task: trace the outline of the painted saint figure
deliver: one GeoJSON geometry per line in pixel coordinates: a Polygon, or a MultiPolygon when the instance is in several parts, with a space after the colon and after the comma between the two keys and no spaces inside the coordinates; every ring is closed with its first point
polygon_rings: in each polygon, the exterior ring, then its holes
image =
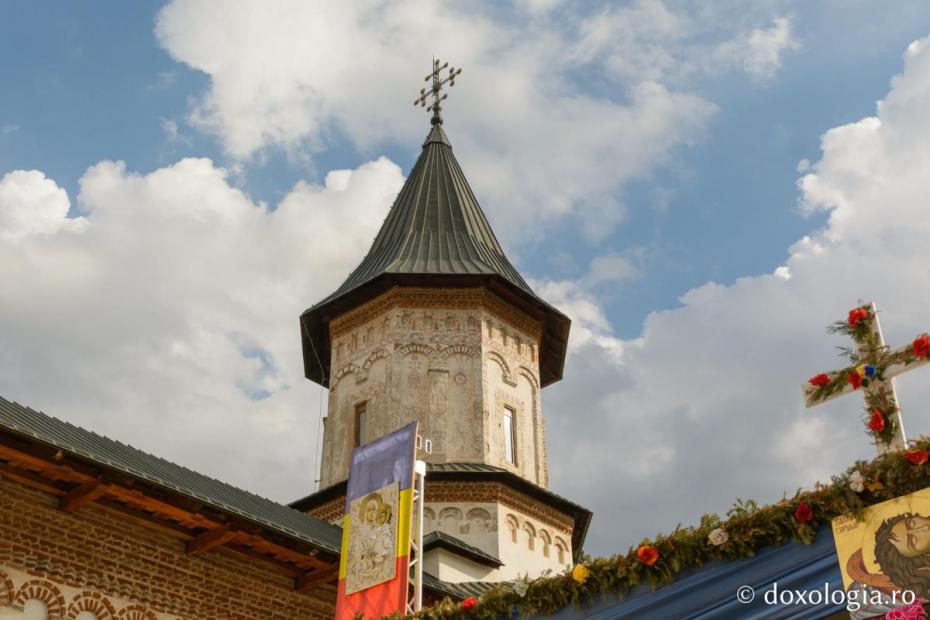
{"type": "Polygon", "coordinates": [[[358,591],[393,578],[395,571],[396,543],[396,525],[394,512],[397,500],[396,484],[371,493],[354,502],[350,521],[349,544],[349,557],[347,567],[347,592],[358,591]]]}

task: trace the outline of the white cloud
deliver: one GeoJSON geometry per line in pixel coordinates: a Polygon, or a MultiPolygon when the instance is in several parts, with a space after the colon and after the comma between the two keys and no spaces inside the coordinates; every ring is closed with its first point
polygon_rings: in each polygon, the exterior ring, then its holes
{"type": "Polygon", "coordinates": [[[604,64],[612,75],[627,79],[659,81],[682,72],[681,43],[688,35],[694,26],[689,16],[670,9],[660,0],[639,0],[627,6],[620,6],[600,12],[584,19],[579,25],[580,36],[578,42],[570,52],[574,61],[588,63],[603,59],[604,64]]]}
{"type": "Polygon", "coordinates": [[[322,186],[298,183],[272,211],[229,184],[226,171],[205,159],[188,159],[144,175],[129,172],[121,162],[100,161],[81,178],[78,203],[86,222],[80,235],[66,233],[78,220],[65,218],[69,201],[62,190],[39,172],[14,172],[0,181],[0,228],[17,232],[16,238],[0,235],[0,342],[0,394],[225,480],[286,501],[313,490],[318,389],[302,377],[298,315],[332,290],[365,252],[403,180],[399,167],[382,158],[349,170],[331,172],[322,186]]]}
{"type": "MultiPolygon", "coordinates": [[[[551,282],[538,287],[545,297],[574,317],[573,334],[564,380],[544,394],[554,488],[595,509],[590,549],[602,553],[618,551],[660,531],[669,532],[678,522],[695,523],[703,512],[724,512],[737,497],[771,501],[837,473],[857,459],[875,455],[861,421],[863,403],[858,396],[848,396],[810,410],[803,408],[799,387],[811,375],[843,365],[833,347],[849,344],[822,329],[862,299],[877,301],[887,342],[898,347],[930,328],[930,212],[925,201],[930,189],[930,123],[925,112],[930,105],[930,38],[909,47],[904,70],[872,117],[827,131],[822,140],[822,158],[806,167],[799,185],[803,208],[828,212],[826,225],[793,245],[784,264],[772,274],[741,278],[729,286],[709,282],[682,295],[680,308],[649,314],[639,338],[627,341],[614,335],[599,301],[577,283],[551,282]]],[[[930,400],[930,375],[922,368],[897,380],[909,436],[930,433],[930,419],[920,404],[930,400]]]]}
{"type": "Polygon", "coordinates": [[[611,253],[595,257],[592,261],[590,271],[586,278],[586,285],[595,286],[607,283],[619,284],[633,280],[641,276],[641,271],[630,257],[611,253]]]}
{"type": "Polygon", "coordinates": [[[656,0],[638,0],[627,5],[610,8],[582,19],[578,27],[580,37],[567,52],[571,62],[582,64],[602,64],[608,77],[625,81],[660,81],[670,85],[689,85],[702,76],[735,70],[743,71],[760,83],[773,79],[780,68],[784,52],[799,48],[801,43],[792,35],[792,20],[789,16],[764,17],[773,7],[760,4],[732,6],[718,3],[701,6],[684,7],[679,3],[656,0]],[[771,26],[759,27],[768,18],[771,26]]]}
{"type": "Polygon", "coordinates": [[[173,119],[165,118],[161,118],[160,121],[162,132],[168,143],[175,144],[182,144],[187,146],[191,146],[192,142],[191,138],[182,132],[177,121],[173,119]]]}
{"type": "Polygon", "coordinates": [[[743,63],[744,69],[750,74],[764,80],[770,80],[781,66],[781,57],[787,51],[799,48],[799,42],[793,37],[791,20],[787,17],[778,17],[773,20],[773,25],[767,29],[754,29],[748,37],[746,53],[743,63]]]}
{"type": "Polygon", "coordinates": [[[41,172],[36,170],[17,170],[5,174],[0,181],[0,238],[15,239],[36,235],[48,235],[61,229],[72,230],[79,230],[84,224],[83,219],[68,219],[67,215],[70,208],[70,201],[66,192],[41,172]]]}
{"type": "MultiPolygon", "coordinates": [[[[158,14],[156,33],[161,44],[176,59],[211,77],[209,90],[196,102],[189,120],[195,126],[216,136],[234,159],[248,161],[273,147],[306,154],[347,138],[364,152],[373,152],[386,143],[418,144],[428,129],[426,115],[411,105],[433,54],[465,69],[445,105],[446,128],[483,206],[493,215],[498,231],[508,241],[527,243],[539,237],[540,227],[530,223],[576,214],[590,239],[599,241],[625,218],[626,206],[615,195],[630,179],[641,178],[677,150],[697,139],[716,108],[698,95],[638,73],[613,99],[577,88],[570,80],[579,60],[572,55],[574,11],[550,11],[551,3],[518,5],[509,21],[491,6],[425,0],[310,4],[301,0],[236,2],[219,12],[212,1],[174,0],[158,14]]],[[[678,16],[656,2],[642,4],[626,28],[647,30],[650,37],[672,36],[678,16]]],[[[592,63],[609,53],[592,24],[584,36],[591,39],[586,50],[573,53],[592,63]]]]}
{"type": "Polygon", "coordinates": [[[747,34],[740,34],[729,40],[722,42],[714,51],[711,60],[723,66],[739,67],[759,82],[767,82],[773,79],[782,65],[782,58],[786,52],[799,49],[801,44],[792,34],[792,20],[785,15],[773,19],[770,28],[755,28],[747,34]]]}

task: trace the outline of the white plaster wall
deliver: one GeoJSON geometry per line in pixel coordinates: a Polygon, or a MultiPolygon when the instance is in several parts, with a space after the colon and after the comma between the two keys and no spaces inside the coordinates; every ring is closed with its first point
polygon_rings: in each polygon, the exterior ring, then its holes
{"type": "Polygon", "coordinates": [[[486,503],[476,504],[437,502],[427,504],[424,532],[439,530],[454,536],[499,558],[504,565],[499,568],[490,568],[463,558],[444,549],[433,549],[426,554],[424,566],[426,571],[446,581],[453,582],[480,580],[493,582],[510,580],[525,575],[531,578],[538,577],[548,570],[554,575],[572,567],[569,534],[503,505],[486,503]],[[471,528],[463,529],[463,522],[449,517],[457,511],[463,515],[475,507],[480,507],[495,515],[497,522],[495,531],[477,535],[469,532],[471,528]],[[514,543],[508,522],[517,523],[517,539],[514,543]],[[533,549],[529,545],[529,531],[533,531],[533,549]],[[547,557],[544,540],[547,536],[549,541],[547,557]],[[563,550],[561,562],[558,555],[560,544],[563,550]]]}
{"type": "Polygon", "coordinates": [[[509,580],[526,574],[531,578],[539,576],[548,570],[555,574],[560,573],[572,566],[569,535],[537,520],[507,507],[502,507],[499,511],[499,559],[505,564],[499,571],[500,580],[509,580]],[[548,534],[550,541],[547,558],[543,541],[543,536],[548,534]],[[557,542],[563,545],[564,551],[560,563],[557,542]],[[510,523],[515,523],[517,535],[514,543],[510,523]],[[532,531],[532,550],[530,546],[530,531],[532,531]]]}
{"type": "Polygon", "coordinates": [[[441,548],[434,548],[426,553],[424,559],[424,570],[443,581],[450,583],[456,583],[472,581],[502,581],[497,575],[497,570],[465,558],[441,548]]]}

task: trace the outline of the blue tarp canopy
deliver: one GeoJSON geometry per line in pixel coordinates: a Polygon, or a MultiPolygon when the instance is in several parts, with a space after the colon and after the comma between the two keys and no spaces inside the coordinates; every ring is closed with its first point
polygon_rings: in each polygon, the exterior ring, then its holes
{"type": "Polygon", "coordinates": [[[569,607],[552,616],[553,620],[598,619],[702,619],[818,619],[827,618],[846,609],[845,599],[834,591],[844,591],[831,527],[825,526],[820,528],[813,544],[790,543],[780,547],[763,549],[753,557],[731,562],[710,562],[694,570],[683,572],[675,582],[654,591],[645,586],[636,589],[621,600],[608,596],[583,609],[569,607]],[[743,587],[742,596],[749,598],[745,586],[753,588],[754,596],[750,602],[738,601],[738,591],[743,587]],[[804,592],[805,603],[799,602],[797,592],[804,592]],[[793,600],[792,604],[777,601],[777,597],[784,601],[793,600]]]}

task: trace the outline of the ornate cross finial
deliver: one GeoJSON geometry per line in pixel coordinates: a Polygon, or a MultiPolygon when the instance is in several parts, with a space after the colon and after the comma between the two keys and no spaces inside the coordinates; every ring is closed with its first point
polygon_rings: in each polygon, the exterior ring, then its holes
{"type": "Polygon", "coordinates": [[[418,105],[433,113],[431,121],[433,125],[442,123],[440,102],[448,97],[447,93],[440,95],[443,85],[448,83],[450,87],[454,86],[456,76],[462,74],[462,69],[449,66],[449,63],[440,64],[441,60],[433,58],[433,71],[425,77],[425,81],[432,81],[432,85],[430,89],[422,88],[418,97],[414,102],[414,106],[418,105]],[[431,95],[434,100],[427,108],[426,101],[431,95]],[[448,69],[448,73],[443,79],[442,74],[444,69],[448,69]]]}

